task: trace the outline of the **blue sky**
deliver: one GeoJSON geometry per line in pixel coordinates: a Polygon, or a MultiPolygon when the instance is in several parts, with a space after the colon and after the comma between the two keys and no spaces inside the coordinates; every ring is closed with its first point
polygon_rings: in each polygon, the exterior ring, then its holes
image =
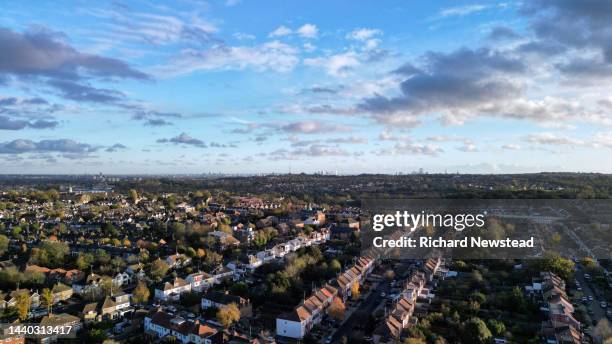
{"type": "Polygon", "coordinates": [[[605,0],[569,1],[536,0],[524,3],[492,1],[359,1],[317,1],[299,2],[238,0],[218,1],[179,0],[168,2],[129,1],[99,2],[76,1],[36,3],[5,1],[0,18],[0,173],[246,173],[291,172],[385,173],[410,172],[421,168],[431,172],[502,173],[549,171],[581,171],[612,172],[612,117],[612,91],[612,5],[605,0]]]}

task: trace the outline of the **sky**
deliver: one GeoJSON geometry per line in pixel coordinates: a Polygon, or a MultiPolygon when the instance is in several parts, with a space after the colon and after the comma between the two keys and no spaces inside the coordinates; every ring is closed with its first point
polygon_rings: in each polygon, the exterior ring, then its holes
{"type": "Polygon", "coordinates": [[[329,172],[345,174],[368,173],[409,173],[413,171],[476,173],[524,173],[544,171],[612,172],[612,2],[606,0],[460,1],[329,1],[182,0],[166,1],[56,1],[40,2],[4,1],[0,15],[0,173],[49,174],[148,174],[329,172]]]}

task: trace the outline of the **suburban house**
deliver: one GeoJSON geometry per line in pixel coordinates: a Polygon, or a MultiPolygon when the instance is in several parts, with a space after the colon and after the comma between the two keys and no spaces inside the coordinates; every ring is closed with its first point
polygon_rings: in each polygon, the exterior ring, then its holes
{"type": "Polygon", "coordinates": [[[374,261],[371,257],[362,256],[357,259],[354,265],[350,268],[346,270],[336,279],[336,284],[338,287],[340,295],[344,302],[350,295],[350,290],[353,284],[359,283],[366,278],[368,274],[372,271],[374,265],[374,261]]]}
{"type": "Polygon", "coordinates": [[[191,290],[199,292],[211,286],[215,282],[212,276],[204,272],[196,272],[198,273],[193,273],[187,276],[185,279],[191,286],[191,290]]]}
{"type": "Polygon", "coordinates": [[[227,292],[214,291],[210,291],[203,295],[201,301],[201,305],[202,309],[219,308],[226,306],[232,303],[236,304],[240,311],[242,317],[252,315],[252,307],[249,300],[243,298],[239,296],[231,295],[227,292]]]}
{"type": "MultiPolygon", "coordinates": [[[[75,334],[81,329],[82,325],[79,318],[69,314],[64,313],[60,314],[53,314],[45,316],[41,319],[40,324],[42,326],[53,326],[70,327],[70,333],[75,334]]],[[[53,343],[58,341],[58,334],[52,334],[37,339],[37,342],[42,344],[53,343]]]]}
{"type": "Polygon", "coordinates": [[[277,317],[276,322],[276,331],[277,335],[296,339],[301,339],[317,324],[322,320],[327,309],[337,295],[338,289],[328,284],[314,292],[309,298],[305,300],[291,312],[283,314],[277,317]]]}
{"type": "Polygon", "coordinates": [[[135,310],[131,307],[130,300],[130,294],[122,293],[115,294],[111,296],[107,296],[103,302],[100,308],[100,317],[113,320],[121,318],[125,316],[125,314],[133,312],[135,310]]]}
{"type": "Polygon", "coordinates": [[[221,266],[212,271],[212,283],[217,284],[221,283],[224,279],[233,277],[234,273],[235,272],[226,267],[221,266]]]}
{"type": "Polygon", "coordinates": [[[95,293],[101,292],[100,284],[102,277],[96,274],[92,273],[87,276],[87,278],[83,281],[76,283],[72,284],[72,288],[74,292],[80,295],[95,293]]]}
{"type": "Polygon", "coordinates": [[[38,307],[40,303],[40,295],[36,292],[31,292],[27,289],[16,289],[8,294],[8,296],[0,293],[0,309],[2,309],[10,307],[14,307],[16,304],[18,295],[24,293],[28,294],[30,299],[31,307],[38,307]]]}
{"type": "Polygon", "coordinates": [[[91,303],[87,303],[84,307],[82,312],[81,313],[81,319],[82,319],[84,323],[89,323],[97,321],[98,315],[98,304],[97,302],[93,302],[91,303]]]}
{"type": "Polygon", "coordinates": [[[54,303],[67,300],[71,297],[73,293],[73,289],[70,287],[61,283],[57,283],[57,284],[53,286],[52,290],[54,303]]]}
{"type": "Polygon", "coordinates": [[[126,272],[122,272],[118,273],[114,276],[112,281],[115,286],[122,286],[130,284],[132,280],[132,277],[126,272]]]}
{"type": "Polygon", "coordinates": [[[0,333],[0,344],[24,344],[25,342],[25,337],[21,335],[17,335],[5,334],[0,333]]]}
{"type": "Polygon", "coordinates": [[[178,342],[186,344],[188,343],[203,344],[221,344],[223,341],[223,332],[209,325],[200,323],[199,320],[192,321],[158,310],[153,309],[145,318],[144,323],[145,333],[157,338],[163,338],[171,336],[175,337],[178,342]]]}
{"type": "Polygon", "coordinates": [[[191,284],[183,279],[178,277],[177,277],[171,282],[165,282],[160,288],[156,288],[154,297],[159,300],[166,301],[176,301],[180,300],[180,294],[191,291],[191,284]]]}
{"type": "Polygon", "coordinates": [[[176,254],[166,257],[165,262],[172,268],[176,268],[186,266],[190,264],[192,259],[183,254],[180,254],[176,253],[176,254]]]}

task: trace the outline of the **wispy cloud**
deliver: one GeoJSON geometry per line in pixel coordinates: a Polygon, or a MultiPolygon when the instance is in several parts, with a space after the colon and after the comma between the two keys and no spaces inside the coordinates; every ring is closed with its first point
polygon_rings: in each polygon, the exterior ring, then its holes
{"type": "Polygon", "coordinates": [[[439,12],[439,16],[443,18],[447,17],[458,16],[464,16],[483,11],[489,7],[481,4],[470,4],[472,5],[459,6],[455,7],[451,7],[443,9],[439,12]]]}

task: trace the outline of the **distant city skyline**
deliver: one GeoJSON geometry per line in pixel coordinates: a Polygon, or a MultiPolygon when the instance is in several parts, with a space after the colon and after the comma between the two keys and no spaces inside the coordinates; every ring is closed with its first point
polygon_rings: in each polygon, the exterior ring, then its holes
{"type": "Polygon", "coordinates": [[[212,173],[243,174],[329,171],[340,174],[413,172],[452,173],[612,172],[612,2],[604,0],[576,1],[565,0],[503,1],[368,2],[328,1],[289,2],[244,0],[147,2],[139,1],[99,3],[5,1],[0,19],[0,174],[189,174],[212,173]]]}

